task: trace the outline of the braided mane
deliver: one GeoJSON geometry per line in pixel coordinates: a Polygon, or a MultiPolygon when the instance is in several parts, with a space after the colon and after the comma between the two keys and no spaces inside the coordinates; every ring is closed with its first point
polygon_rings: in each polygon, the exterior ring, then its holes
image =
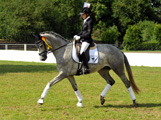
{"type": "Polygon", "coordinates": [[[64,38],[64,37],[59,34],[52,31],[46,31],[44,32],[39,33],[42,34],[50,34],[60,38],[61,39],[67,42],[70,41],[64,38]]]}

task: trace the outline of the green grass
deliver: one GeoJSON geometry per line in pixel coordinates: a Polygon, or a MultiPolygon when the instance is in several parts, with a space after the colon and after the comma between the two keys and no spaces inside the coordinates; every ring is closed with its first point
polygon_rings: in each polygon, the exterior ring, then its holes
{"type": "Polygon", "coordinates": [[[128,52],[141,53],[161,53],[161,50],[130,50],[128,51],[124,49],[120,50],[123,52],[128,52]]]}
{"type": "Polygon", "coordinates": [[[30,63],[26,62],[20,62],[0,61],[0,120],[160,120],[161,118],[161,68],[157,67],[132,67],[133,72],[135,80],[141,91],[140,95],[136,95],[137,101],[140,105],[138,108],[132,107],[132,102],[126,88],[119,78],[112,72],[110,73],[116,82],[115,84],[106,95],[106,101],[103,107],[100,104],[100,95],[106,84],[105,80],[100,77],[98,73],[91,74],[78,77],[75,77],[80,91],[83,97],[84,108],[80,108],[76,107],[77,99],[73,90],[70,84],[67,79],[65,79],[51,88],[47,95],[45,99],[45,104],[41,106],[37,106],[37,102],[44,88],[49,81],[58,74],[55,64],[30,63]]]}

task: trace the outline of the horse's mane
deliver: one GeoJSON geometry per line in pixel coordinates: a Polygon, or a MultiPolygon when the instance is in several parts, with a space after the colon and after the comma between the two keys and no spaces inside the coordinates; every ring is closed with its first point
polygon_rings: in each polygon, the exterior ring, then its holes
{"type": "Polygon", "coordinates": [[[64,37],[59,34],[52,31],[46,31],[44,32],[39,33],[42,34],[50,34],[55,36],[67,42],[70,41],[64,38],[64,37]]]}

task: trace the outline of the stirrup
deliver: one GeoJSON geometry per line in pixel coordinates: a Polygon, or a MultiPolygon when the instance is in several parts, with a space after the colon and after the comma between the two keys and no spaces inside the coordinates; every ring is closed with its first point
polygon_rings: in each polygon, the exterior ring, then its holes
{"type": "Polygon", "coordinates": [[[76,75],[82,75],[83,73],[84,72],[80,69],[78,69],[76,75]]]}
{"type": "Polygon", "coordinates": [[[86,68],[85,69],[84,74],[89,74],[90,72],[90,70],[86,68]]]}
{"type": "Polygon", "coordinates": [[[82,62],[79,62],[78,65],[78,67],[76,75],[78,76],[83,74],[82,67],[83,66],[82,62]]]}

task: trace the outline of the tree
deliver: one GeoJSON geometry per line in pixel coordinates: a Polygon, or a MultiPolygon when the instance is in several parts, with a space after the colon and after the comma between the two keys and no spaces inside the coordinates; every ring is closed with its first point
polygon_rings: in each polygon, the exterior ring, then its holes
{"type": "Polygon", "coordinates": [[[103,32],[102,37],[102,41],[109,44],[115,44],[116,41],[118,41],[119,33],[117,28],[118,27],[114,25],[114,26],[108,28],[103,32]]]}
{"type": "Polygon", "coordinates": [[[32,34],[35,33],[39,33],[43,31],[53,31],[58,33],[68,38],[69,37],[71,38],[74,34],[78,33],[81,24],[79,14],[82,7],[82,1],[78,2],[75,0],[65,1],[67,0],[46,0],[44,3],[44,0],[38,0],[40,1],[34,0],[24,0],[26,1],[20,0],[11,0],[9,1],[2,1],[3,4],[0,4],[0,38],[1,38],[18,41],[21,42],[33,42],[32,34]]]}
{"type": "Polygon", "coordinates": [[[153,35],[153,39],[157,41],[158,41],[159,44],[161,44],[161,24],[155,24],[154,32],[153,35]]]}
{"type": "Polygon", "coordinates": [[[144,20],[146,21],[141,21],[137,24],[141,32],[141,35],[144,42],[152,42],[153,40],[153,33],[155,25],[154,21],[150,21],[144,20]]]}
{"type": "Polygon", "coordinates": [[[112,11],[111,6],[113,2],[112,0],[91,0],[88,2],[91,2],[91,6],[94,18],[95,18],[95,23],[96,21],[97,26],[99,29],[103,29],[110,26],[113,26],[113,24],[112,11]]]}
{"type": "Polygon", "coordinates": [[[33,0],[32,2],[29,0],[23,1],[19,0],[15,0],[13,1],[7,2],[2,5],[3,6],[3,10],[0,11],[0,14],[3,16],[0,16],[1,22],[0,27],[1,25],[0,33],[2,32],[1,36],[0,37],[6,39],[13,40],[21,42],[23,41],[27,42],[31,42],[32,40],[31,36],[32,34],[32,33],[40,31],[44,28],[45,24],[42,20],[42,18],[40,12],[44,9],[37,8],[40,4],[35,1],[37,0],[33,0]]]}
{"type": "Polygon", "coordinates": [[[151,9],[150,1],[148,0],[115,0],[112,5],[113,16],[116,20],[117,19],[116,25],[118,26],[120,33],[121,31],[122,36],[124,36],[125,32],[129,25],[133,25],[139,22],[139,21],[150,20],[155,20],[156,18],[154,14],[152,7],[151,9]]]}
{"type": "Polygon", "coordinates": [[[92,11],[92,12],[91,16],[94,22],[94,26],[93,35],[95,38],[96,39],[101,39],[102,34],[104,30],[107,30],[105,29],[114,25],[114,20],[112,16],[112,11],[111,7],[113,2],[113,0],[88,0],[89,3],[91,3],[91,7],[90,7],[92,11]]]}
{"type": "Polygon", "coordinates": [[[123,44],[125,49],[128,50],[136,50],[134,49],[142,43],[142,41],[141,32],[138,26],[135,24],[136,25],[129,26],[127,30],[126,29],[126,33],[124,37],[124,41],[123,44]]]}

